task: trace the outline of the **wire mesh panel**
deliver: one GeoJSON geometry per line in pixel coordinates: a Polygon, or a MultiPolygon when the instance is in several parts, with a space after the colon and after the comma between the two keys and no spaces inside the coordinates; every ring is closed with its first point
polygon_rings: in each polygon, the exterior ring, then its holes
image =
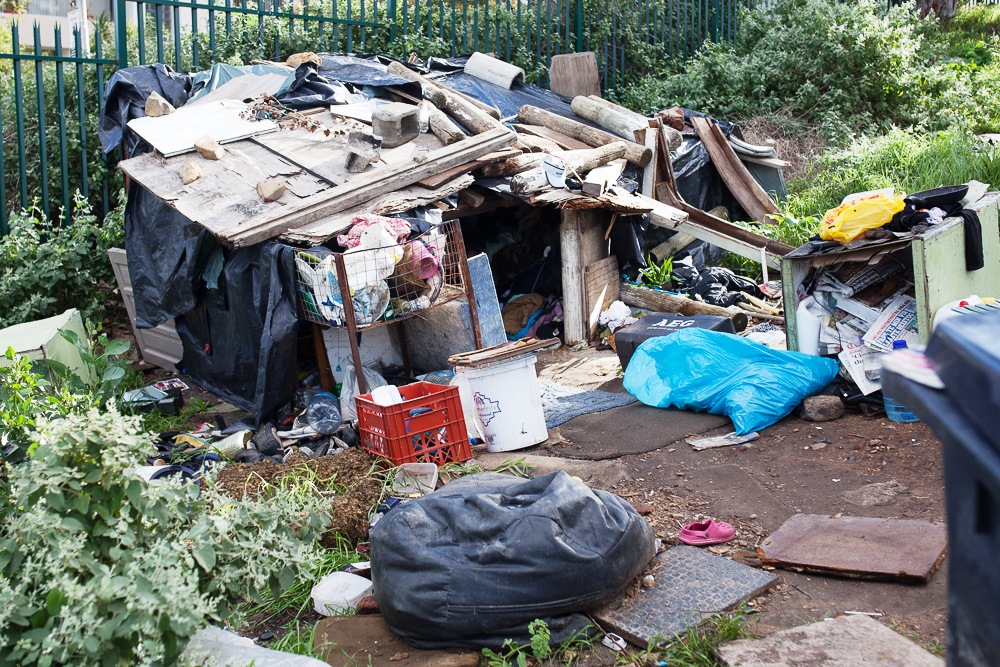
{"type": "Polygon", "coordinates": [[[337,327],[346,326],[343,298],[336,265],[338,256],[342,258],[358,328],[372,327],[403,318],[466,295],[466,289],[460,265],[466,258],[456,235],[456,220],[429,227],[426,232],[416,235],[394,235],[390,225],[377,222],[358,231],[359,225],[338,240],[355,245],[342,253],[313,249],[296,251],[296,262],[300,318],[323,325],[337,327]]]}

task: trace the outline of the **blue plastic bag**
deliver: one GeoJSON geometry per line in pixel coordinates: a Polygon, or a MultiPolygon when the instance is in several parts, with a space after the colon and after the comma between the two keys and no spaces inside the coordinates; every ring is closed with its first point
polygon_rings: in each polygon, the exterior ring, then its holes
{"type": "Polygon", "coordinates": [[[773,350],[753,341],[727,333],[693,328],[684,329],[670,335],[648,339],[639,346],[628,366],[624,378],[624,388],[644,404],[656,407],[673,407],[729,416],[740,435],[768,427],[787,415],[806,397],[818,392],[831,382],[838,373],[838,364],[835,360],[789,351],[773,350]]]}

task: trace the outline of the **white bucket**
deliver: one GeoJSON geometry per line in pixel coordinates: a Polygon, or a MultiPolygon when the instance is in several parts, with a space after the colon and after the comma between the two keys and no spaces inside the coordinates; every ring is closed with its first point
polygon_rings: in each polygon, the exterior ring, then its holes
{"type": "Polygon", "coordinates": [[[479,425],[487,444],[487,449],[492,452],[502,452],[526,448],[545,441],[548,437],[535,368],[536,357],[530,353],[513,359],[477,367],[458,367],[455,372],[468,382],[473,395],[479,425]]]}

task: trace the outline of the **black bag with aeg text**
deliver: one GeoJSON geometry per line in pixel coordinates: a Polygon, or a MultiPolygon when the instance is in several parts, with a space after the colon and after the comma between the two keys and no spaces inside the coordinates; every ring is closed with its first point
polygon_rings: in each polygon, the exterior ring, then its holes
{"type": "Polygon", "coordinates": [[[528,624],[535,619],[545,620],[553,630],[552,642],[563,641],[576,627],[565,616],[597,608],[615,595],[638,574],[654,555],[654,530],[626,501],[606,491],[594,490],[560,470],[528,480],[494,473],[481,473],[458,479],[433,493],[391,510],[371,531],[372,579],[380,610],[393,631],[418,648],[470,647],[499,649],[508,637],[524,645],[529,642],[528,624]]]}

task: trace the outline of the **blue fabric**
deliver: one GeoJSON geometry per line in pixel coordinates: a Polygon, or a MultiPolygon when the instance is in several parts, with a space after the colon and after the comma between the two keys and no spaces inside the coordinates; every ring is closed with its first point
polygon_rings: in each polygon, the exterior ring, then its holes
{"type": "Polygon", "coordinates": [[[835,360],[790,351],[774,350],[755,342],[732,334],[693,328],[679,331],[669,336],[648,339],[638,347],[627,368],[624,378],[624,388],[645,404],[655,407],[672,407],[729,416],[740,435],[768,427],[787,415],[807,396],[817,393],[832,381],[839,370],[835,360]]]}

